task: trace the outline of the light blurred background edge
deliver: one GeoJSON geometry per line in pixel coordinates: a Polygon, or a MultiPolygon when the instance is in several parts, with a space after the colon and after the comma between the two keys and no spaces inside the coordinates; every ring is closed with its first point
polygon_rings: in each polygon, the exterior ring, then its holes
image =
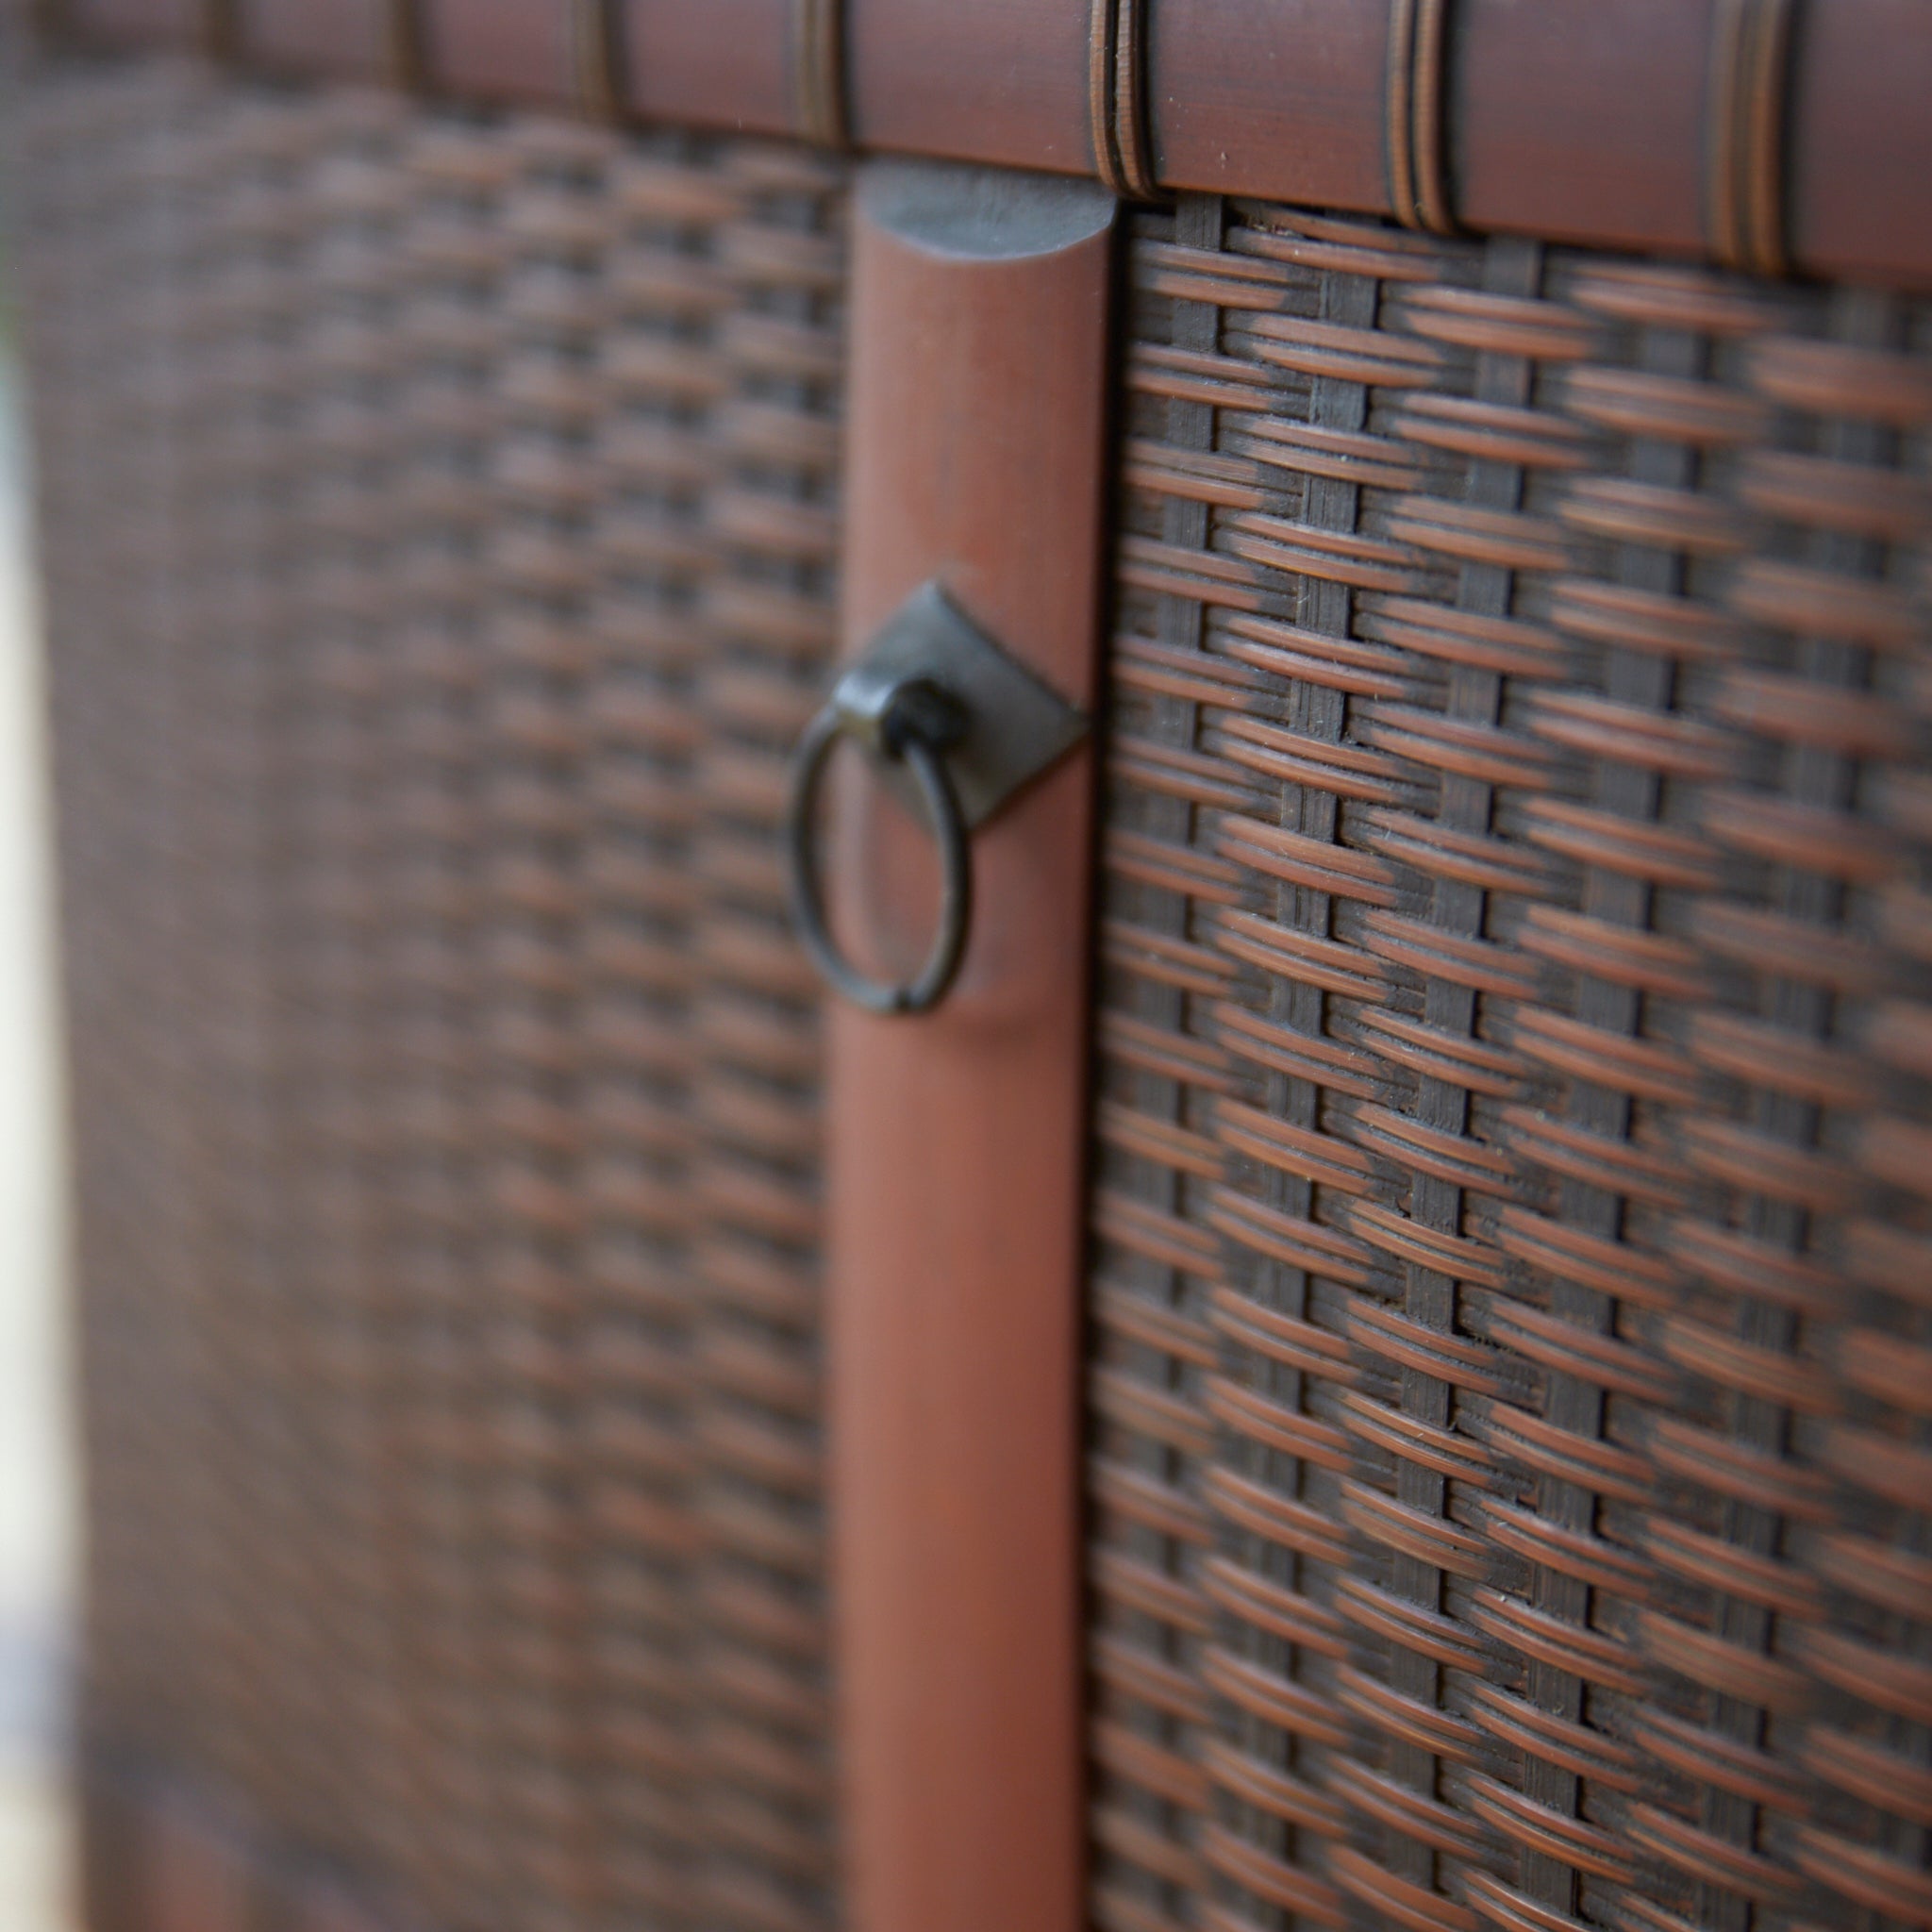
{"type": "Polygon", "coordinates": [[[18,358],[18,318],[4,247],[0,247],[0,1924],[9,1932],[72,1932],[72,1824],[66,1784],[66,1695],[76,1611],[77,1521],[66,1289],[67,1224],[45,695],[31,553],[30,449],[18,358]]]}

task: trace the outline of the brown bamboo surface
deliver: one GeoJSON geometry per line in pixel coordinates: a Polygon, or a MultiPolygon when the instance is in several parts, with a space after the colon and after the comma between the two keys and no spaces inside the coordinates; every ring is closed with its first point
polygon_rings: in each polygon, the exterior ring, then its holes
{"type": "Polygon", "coordinates": [[[1417,1932],[1893,1928],[1932,1925],[1932,308],[1873,293],[1812,289],[1527,243],[1446,242],[1263,204],[1190,197],[1135,232],[1107,827],[1091,1374],[1093,1914],[1106,1932],[1399,1926],[1417,1932]]]}
{"type": "Polygon", "coordinates": [[[519,101],[617,117],[802,136],[815,142],[1095,175],[1143,200],[1158,187],[1232,192],[1397,217],[1429,230],[1453,225],[1692,255],[1924,289],[1932,278],[1932,18],[1917,0],[10,0],[63,34],[102,48],[173,46],[285,74],[396,82],[469,100],[519,101]]]}
{"type": "MultiPolygon", "coordinates": [[[[640,140],[558,119],[441,117],[377,92],[291,95],[152,63],[42,69],[9,112],[42,493],[74,1062],[90,1537],[84,1732],[94,1783],[160,1770],[284,1876],[315,1864],[347,1873],[376,1921],[458,1929],[668,1926],[810,1932],[832,1914],[817,1380],[816,988],[788,935],[773,848],[787,754],[831,652],[844,171],[801,151],[667,135],[640,140]]],[[[158,1908],[96,1836],[93,1932],[147,1932],[158,1908]]]]}
{"type": "MultiPolygon", "coordinates": [[[[1094,765],[1090,737],[1025,788],[973,836],[970,933],[955,983],[939,1008],[914,1021],[835,1008],[826,1023],[827,1398],[845,1932],[1067,1932],[1082,1916],[1082,1543],[1079,1441],[1094,765]]],[[[1004,650],[1091,717],[1104,656],[1107,442],[1118,204],[1090,183],[1040,177],[996,184],[1003,222],[987,224],[983,172],[882,161],[855,179],[841,648],[859,655],[908,599],[935,578],[1004,650]]],[[[836,924],[883,966],[924,952],[936,896],[931,836],[876,785],[862,785],[825,812],[821,842],[836,924]]]]}

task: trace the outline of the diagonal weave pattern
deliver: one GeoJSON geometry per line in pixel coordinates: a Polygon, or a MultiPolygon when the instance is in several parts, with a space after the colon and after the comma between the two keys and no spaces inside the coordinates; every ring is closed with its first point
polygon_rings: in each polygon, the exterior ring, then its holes
{"type": "Polygon", "coordinates": [[[1136,227],[1105,879],[1091,1411],[1095,1916],[1107,1932],[1272,1932],[1291,1924],[1534,1932],[1925,1926],[1932,1912],[1932,309],[1869,293],[1797,288],[1504,241],[1466,243],[1198,198],[1136,227]]]}
{"type": "MultiPolygon", "coordinates": [[[[265,1894],[313,1866],[352,1872],[372,1910],[457,1932],[664,1924],[727,1932],[814,1932],[832,1914],[817,1405],[816,995],[786,930],[772,848],[787,747],[830,656],[843,190],[840,164],[756,145],[431,116],[392,99],[258,92],[183,71],[42,71],[18,118],[25,307],[35,370],[75,1069],[91,1536],[86,1730],[94,1765],[164,1769],[278,1859],[265,1894]]],[[[103,1876],[92,1905],[97,1932],[150,1922],[103,1876]]]]}

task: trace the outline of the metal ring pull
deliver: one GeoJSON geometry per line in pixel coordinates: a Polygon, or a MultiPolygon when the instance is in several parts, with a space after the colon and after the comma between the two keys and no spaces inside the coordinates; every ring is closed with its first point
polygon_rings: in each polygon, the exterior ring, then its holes
{"type": "Polygon", "coordinates": [[[862,656],[843,671],[828,701],[808,727],[797,749],[783,838],[795,922],[804,944],[830,987],[868,1011],[888,1016],[927,1013],[945,996],[958,973],[968,940],[974,891],[970,837],[1086,734],[1086,718],[981,630],[935,580],[921,587],[882,627],[862,656]],[[844,958],[830,929],[816,842],[816,819],[825,773],[840,740],[849,739],[866,752],[875,775],[911,809],[924,811],[940,850],[942,884],[939,923],[930,953],[916,977],[896,986],[868,979],[844,958]]]}
{"type": "Polygon", "coordinates": [[[800,936],[824,977],[845,998],[879,1015],[916,1015],[933,1009],[950,990],[963,957],[971,921],[972,870],[968,829],[942,755],[964,735],[964,720],[958,703],[927,678],[902,677],[880,683],[861,666],[847,674],[801,739],[793,772],[785,829],[793,910],[800,936]],[[825,910],[815,828],[822,781],[840,740],[848,737],[879,758],[904,763],[917,779],[941,858],[942,886],[938,927],[927,958],[915,977],[903,984],[878,983],[857,971],[839,949],[825,910]]]}

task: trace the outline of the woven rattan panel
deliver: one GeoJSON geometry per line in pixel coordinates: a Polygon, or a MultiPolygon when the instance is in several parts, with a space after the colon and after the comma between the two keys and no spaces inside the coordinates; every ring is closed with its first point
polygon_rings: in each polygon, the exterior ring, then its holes
{"type": "Polygon", "coordinates": [[[131,1762],[194,1789],[278,1856],[334,1863],[414,1926],[556,1932],[649,1924],[800,1932],[830,1923],[815,1330],[815,989],[785,929],[772,845],[784,764],[830,649],[841,170],[791,151],[432,116],[391,99],[266,93],[153,67],[38,74],[18,119],[23,280],[36,387],[75,1074],[91,1547],[85,1725],[96,1762],[131,1762]]]}
{"type": "Polygon", "coordinates": [[[1136,225],[1106,880],[1092,1389],[1095,1916],[1108,1932],[1268,1932],[1291,1924],[1534,1932],[1924,1926],[1932,1921],[1932,784],[1931,310],[1871,294],[1773,285],[1506,241],[1478,245],[1198,199],[1136,225]]]}

